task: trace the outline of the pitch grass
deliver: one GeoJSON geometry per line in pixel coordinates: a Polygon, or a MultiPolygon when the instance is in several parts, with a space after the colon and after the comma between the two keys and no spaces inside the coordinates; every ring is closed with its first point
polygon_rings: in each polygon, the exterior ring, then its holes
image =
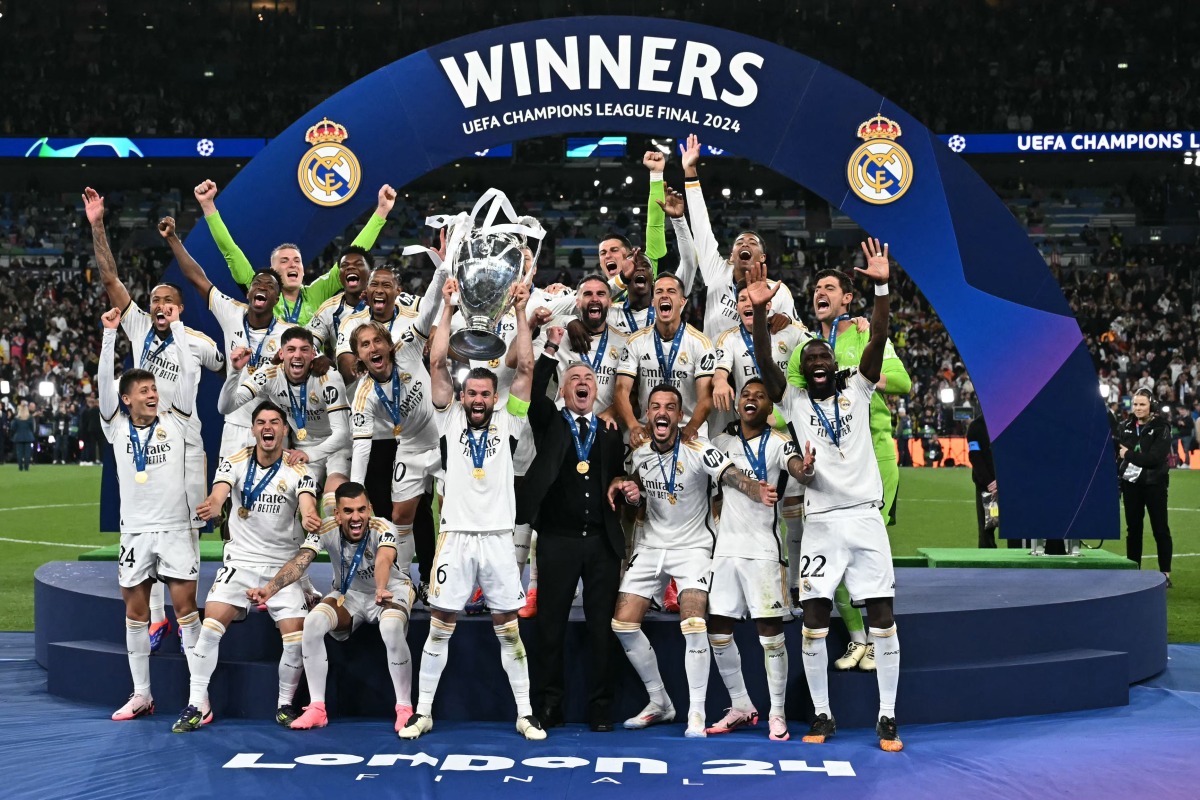
{"type": "MultiPolygon", "coordinates": [[[[33,573],[39,565],[51,560],[72,560],[85,549],[114,543],[117,535],[96,532],[100,491],[100,467],[35,465],[31,472],[19,473],[14,465],[0,466],[0,537],[23,542],[0,541],[0,630],[31,630],[33,626],[33,573]]],[[[972,547],[977,543],[972,488],[968,469],[902,469],[898,524],[890,529],[894,555],[915,555],[918,547],[972,547]]],[[[1173,471],[1169,496],[1170,520],[1176,554],[1172,575],[1174,586],[1168,593],[1168,625],[1170,642],[1200,642],[1200,472],[1173,471]]],[[[1146,524],[1144,568],[1156,569],[1154,542],[1146,524]]],[[[1107,541],[1103,548],[1124,555],[1124,541],[1107,541]]]]}

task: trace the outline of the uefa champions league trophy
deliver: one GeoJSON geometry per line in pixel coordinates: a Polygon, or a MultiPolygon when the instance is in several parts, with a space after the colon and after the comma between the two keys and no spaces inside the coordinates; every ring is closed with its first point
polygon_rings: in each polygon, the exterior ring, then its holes
{"type": "MultiPolygon", "coordinates": [[[[494,188],[484,193],[469,215],[462,214],[446,223],[454,227],[447,250],[451,273],[458,281],[458,307],[466,326],[451,336],[450,347],[456,357],[468,360],[489,361],[503,357],[508,347],[496,331],[498,324],[511,307],[511,287],[516,280],[531,281],[533,270],[525,271],[525,251],[530,239],[536,240],[538,249],[545,232],[537,221],[529,217],[518,217],[505,194],[494,188]],[[496,223],[497,218],[502,212],[507,221],[496,223]]],[[[537,252],[533,253],[533,263],[536,264],[537,252]]]]}

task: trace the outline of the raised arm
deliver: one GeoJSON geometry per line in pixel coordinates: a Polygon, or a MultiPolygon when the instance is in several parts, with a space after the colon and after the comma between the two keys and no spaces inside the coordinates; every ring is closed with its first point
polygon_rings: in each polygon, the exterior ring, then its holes
{"type": "Polygon", "coordinates": [[[855,271],[871,279],[875,285],[875,297],[871,319],[871,336],[864,348],[859,362],[859,373],[874,384],[879,382],[889,326],[890,306],[888,292],[888,280],[890,272],[887,243],[881,246],[878,239],[869,239],[861,245],[867,260],[865,269],[856,267],[855,271]]]}
{"type": "Polygon", "coordinates": [[[421,300],[418,315],[413,327],[423,338],[428,339],[431,327],[438,316],[438,312],[441,306],[442,289],[446,281],[450,276],[449,267],[440,267],[435,270],[428,287],[421,300]]]}
{"type": "MultiPolygon", "coordinates": [[[[199,367],[197,361],[192,356],[187,344],[187,330],[179,318],[179,307],[172,304],[166,306],[165,315],[169,321],[172,335],[176,342],[180,343],[183,352],[179,367],[178,386],[183,387],[191,387],[196,385],[199,367]]],[[[186,416],[191,416],[195,410],[197,392],[184,390],[177,392],[173,405],[175,410],[186,416]]]]}
{"type": "Polygon", "coordinates": [[[263,587],[247,590],[247,597],[258,602],[264,602],[276,594],[281,590],[302,578],[317,555],[316,551],[305,545],[280,569],[272,580],[263,587]]]}
{"type": "Polygon", "coordinates": [[[124,311],[131,304],[131,298],[127,289],[119,278],[116,261],[107,238],[104,223],[104,199],[93,189],[89,187],[84,190],[83,198],[86,215],[91,227],[94,248],[102,282],[111,304],[124,311]]]}
{"type": "Polygon", "coordinates": [[[765,481],[757,481],[744,474],[731,463],[722,473],[718,482],[723,486],[728,486],[733,488],[754,500],[769,506],[774,505],[778,498],[776,488],[765,481]]]}
{"type": "Polygon", "coordinates": [[[117,308],[112,308],[100,317],[104,327],[97,374],[99,410],[104,421],[111,420],[118,410],[118,389],[114,372],[115,345],[121,313],[117,308]]]}
{"type": "Polygon", "coordinates": [[[529,297],[529,286],[519,281],[511,287],[517,326],[516,336],[511,347],[516,356],[515,374],[509,390],[510,396],[525,402],[530,401],[534,366],[531,324],[526,313],[529,297]]]}
{"type": "MultiPolygon", "coordinates": [[[[750,267],[747,277],[747,292],[753,308],[752,337],[756,353],[772,353],[771,335],[768,325],[767,305],[783,284],[777,281],[773,288],[767,280],[767,269],[764,261],[750,267]]],[[[783,397],[787,384],[787,377],[773,358],[762,358],[759,364],[762,379],[769,396],[773,402],[779,402],[783,397]]]]}
{"type": "MultiPolygon", "coordinates": [[[[368,251],[372,249],[387,220],[396,200],[396,191],[389,185],[384,183],[377,195],[377,207],[375,211],[352,242],[352,245],[361,247],[368,251]]],[[[336,262],[329,270],[306,287],[307,296],[310,302],[319,305],[335,295],[342,290],[340,279],[340,265],[336,262]]]]}
{"type": "Polygon", "coordinates": [[[689,136],[685,144],[680,144],[681,162],[684,168],[685,188],[687,203],[691,210],[691,229],[694,236],[694,246],[698,261],[699,268],[706,284],[710,285],[720,280],[725,267],[725,261],[721,258],[717,242],[713,233],[706,205],[700,185],[697,168],[700,154],[700,142],[694,134],[689,136]]]}
{"type": "Polygon", "coordinates": [[[211,292],[214,287],[203,269],[190,255],[176,234],[174,218],[168,216],[161,219],[158,224],[159,233],[166,241],[186,278],[203,298],[207,301],[211,292]]]}
{"type": "Polygon", "coordinates": [[[798,454],[791,455],[787,463],[788,473],[802,485],[809,485],[815,476],[815,453],[810,442],[805,442],[803,458],[798,454]]]}
{"type": "Polygon", "coordinates": [[[665,216],[663,208],[664,188],[663,172],[665,168],[666,158],[664,154],[656,150],[646,151],[643,157],[643,163],[649,171],[649,192],[645,230],[645,253],[652,266],[652,273],[657,278],[659,261],[667,254],[665,231],[665,216]]]}
{"type": "Polygon", "coordinates": [[[435,408],[444,409],[453,401],[453,381],[450,370],[449,343],[452,317],[455,309],[451,301],[458,288],[457,280],[448,277],[442,288],[443,305],[441,320],[437,326],[430,344],[429,361],[429,368],[431,380],[431,400],[435,408]]]}
{"type": "Polygon", "coordinates": [[[253,278],[254,270],[252,265],[234,241],[215,206],[215,199],[218,189],[213,180],[206,180],[194,187],[194,195],[200,205],[211,236],[225,260],[236,283],[244,287],[248,287],[253,278]]]}
{"type": "Polygon", "coordinates": [[[683,196],[668,186],[666,190],[664,202],[664,211],[670,219],[675,234],[677,247],[679,254],[679,264],[676,274],[684,285],[685,294],[690,295],[692,291],[698,264],[695,241],[685,216],[685,205],[683,196]]]}

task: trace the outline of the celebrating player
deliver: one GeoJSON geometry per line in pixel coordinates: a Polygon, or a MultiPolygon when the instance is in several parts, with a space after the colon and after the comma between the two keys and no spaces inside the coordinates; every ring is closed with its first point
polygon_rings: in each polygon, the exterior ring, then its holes
{"type": "Polygon", "coordinates": [[[322,549],[329,554],[333,572],[331,592],[310,612],[303,622],[303,659],[311,702],[289,727],[298,730],[325,726],[328,720],[325,705],[328,658],[324,638],[326,633],[343,642],[363,623],[378,624],[387,652],[388,666],[396,697],[396,731],[400,731],[411,715],[411,657],[406,638],[409,615],[410,581],[402,566],[412,562],[412,536],[397,538],[393,527],[387,520],[372,516],[365,488],[360,483],[348,482],[341,484],[336,493],[335,516],[324,519],[319,530],[308,533],[298,553],[266,585],[248,592],[251,601],[266,603],[281,590],[299,580],[322,549]]]}
{"type": "Polygon", "coordinates": [[[640,626],[651,600],[672,577],[678,584],[682,631],[686,642],[685,668],[689,687],[689,707],[686,737],[705,737],[705,701],[710,665],[705,617],[711,573],[714,531],[710,514],[710,494],[715,484],[732,487],[758,502],[773,505],[778,497],[774,486],[742,475],[720,450],[701,437],[687,442],[679,426],[683,416],[680,390],[664,383],[650,390],[647,408],[651,439],[631,453],[632,477],[617,478],[607,492],[613,509],[619,496],[632,505],[646,504],[646,527],[629,560],[611,625],[648,692],[650,702],[638,715],[625,721],[625,728],[637,729],[674,720],[675,711],[662,683],[656,657],[640,626]]]}
{"type": "MultiPolygon", "coordinates": [[[[154,712],[150,680],[149,600],[151,583],[157,580],[167,582],[190,666],[199,627],[196,598],[196,580],[199,564],[198,538],[190,523],[191,513],[187,500],[187,465],[184,445],[193,408],[194,392],[176,391],[170,411],[160,408],[161,400],[154,375],[145,369],[130,369],[121,376],[119,387],[114,376],[114,352],[121,311],[114,307],[101,316],[104,328],[97,378],[101,418],[105,437],[113,444],[120,494],[121,533],[118,578],[126,608],[126,645],[134,687],[128,701],[112,715],[112,720],[129,720],[154,712]],[[119,411],[118,396],[129,412],[119,411]]],[[[187,334],[178,318],[179,306],[167,304],[163,310],[172,334],[182,342],[187,334]]],[[[195,383],[193,360],[189,357],[181,358],[177,378],[182,387],[195,383]]]]}
{"type": "MultiPolygon", "coordinates": [[[[337,264],[310,285],[304,286],[304,265],[298,245],[283,243],[275,247],[270,256],[270,267],[281,280],[281,292],[271,307],[273,314],[285,323],[306,325],[319,307],[338,292],[341,286],[337,264]]],[[[234,241],[216,208],[215,201],[217,186],[212,180],[206,180],[195,187],[194,194],[201,207],[212,238],[226,261],[234,280],[241,286],[249,286],[257,271],[234,241]]],[[[369,251],[373,246],[396,200],[396,192],[386,183],[379,190],[376,211],[351,244],[369,251]]]]}
{"type": "MultiPolygon", "coordinates": [[[[229,519],[230,541],[225,545],[223,565],[216,574],[206,600],[205,618],[194,656],[189,702],[172,729],[176,732],[191,732],[212,721],[207,688],[217,664],[220,641],[229,624],[244,617],[251,603],[250,591],[271,580],[298,549],[303,531],[317,531],[322,523],[317,510],[317,486],[304,464],[287,464],[283,456],[288,428],[285,411],[267,400],[255,407],[250,417],[255,444],[220,460],[211,494],[198,509],[204,519],[216,518],[227,498],[232,498],[237,510],[229,519]]],[[[301,646],[305,598],[299,586],[293,583],[272,596],[265,605],[281,634],[283,649],[279,665],[279,694],[275,720],[286,728],[301,714],[292,704],[303,666],[301,646]]]]}
{"type": "MultiPolygon", "coordinates": [[[[729,692],[731,703],[727,716],[706,731],[709,735],[726,733],[744,725],[757,723],[758,713],[751,702],[742,675],[740,654],[733,636],[735,623],[749,615],[755,622],[764,653],[770,697],[769,738],[780,742],[789,738],[784,708],[788,669],[788,661],[782,621],[789,604],[786,595],[786,548],[780,537],[779,505],[765,506],[733,491],[724,497],[713,561],[713,575],[709,598],[709,638],[716,666],[729,692]]],[[[760,378],[747,378],[738,399],[738,420],[732,427],[733,433],[721,433],[712,442],[747,477],[771,484],[782,497],[790,480],[808,484],[815,472],[812,444],[806,444],[803,458],[792,438],[769,429],[766,422],[773,408],[760,378]]]]}
{"type": "Polygon", "coordinates": [[[449,366],[449,338],[457,281],[448,280],[443,288],[444,310],[430,349],[432,396],[439,431],[445,495],[441,510],[441,535],[430,594],[431,616],[430,631],[423,650],[417,711],[398,735],[412,740],[433,729],[432,704],[446,660],[449,640],[454,631],[456,617],[477,585],[481,587],[491,610],[495,633],[500,641],[501,659],[517,704],[517,731],[530,740],[543,740],[547,735],[533,713],[529,698],[528,666],[516,616],[524,600],[519,577],[512,564],[512,537],[515,515],[513,451],[519,438],[528,428],[527,417],[534,364],[530,329],[526,314],[528,288],[519,281],[512,288],[518,332],[515,339],[516,371],[505,408],[496,410],[497,386],[495,375],[484,369],[471,369],[456,402],[449,366]]]}
{"type": "MultiPolygon", "coordinates": [[[[787,388],[780,405],[801,441],[813,443],[821,469],[805,491],[806,527],[801,554],[801,601],[804,612],[804,667],[814,705],[815,719],[805,741],[823,743],[837,731],[828,698],[828,656],[825,643],[835,590],[843,579],[853,601],[865,603],[871,636],[878,646],[875,660],[880,701],[876,730],[882,749],[894,752],[902,749],[894,714],[901,652],[893,613],[895,581],[887,530],[879,511],[884,493],[868,425],[872,398],[879,380],[886,347],[889,316],[887,246],[873,239],[863,244],[868,256],[865,269],[856,269],[876,283],[870,335],[857,369],[842,382],[838,377],[834,347],[821,338],[802,345],[799,358],[807,389],[787,388]]],[[[779,288],[768,286],[765,265],[752,268],[748,292],[754,307],[753,339],[757,348],[769,347],[765,305],[779,288]]],[[[762,368],[776,382],[783,378],[776,364],[763,361],[762,368]]]]}
{"type": "Polygon", "coordinates": [[[367,305],[364,294],[369,274],[374,266],[374,260],[367,249],[354,245],[343,248],[338,261],[338,273],[342,290],[320,305],[306,325],[313,334],[319,351],[333,355],[338,331],[342,321],[352,314],[363,311],[367,305]]]}

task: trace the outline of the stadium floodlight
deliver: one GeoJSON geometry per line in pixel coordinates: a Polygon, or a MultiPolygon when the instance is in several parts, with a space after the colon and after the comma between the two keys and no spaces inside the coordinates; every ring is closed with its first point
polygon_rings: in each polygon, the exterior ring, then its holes
{"type": "Polygon", "coordinates": [[[955,399],[955,392],[953,388],[946,387],[940,390],[939,395],[940,399],[943,404],[952,404],[955,399]]]}
{"type": "Polygon", "coordinates": [[[632,176],[627,176],[625,180],[625,184],[628,185],[632,184],[633,180],[632,176]]]}
{"type": "Polygon", "coordinates": [[[631,212],[635,215],[636,215],[640,214],[640,207],[635,206],[631,208],[631,212]]]}
{"type": "Polygon", "coordinates": [[[11,385],[10,381],[6,380],[0,380],[0,394],[8,395],[11,391],[11,385]]]}
{"type": "Polygon", "coordinates": [[[608,212],[608,207],[606,206],[601,206],[599,210],[601,214],[607,214],[608,212]]]}
{"type": "Polygon", "coordinates": [[[731,189],[727,187],[720,190],[723,197],[727,198],[731,196],[731,189]]]}
{"type": "Polygon", "coordinates": [[[1128,62],[1118,62],[1116,66],[1118,70],[1123,70],[1128,69],[1129,65],[1128,62]]]}
{"type": "Polygon", "coordinates": [[[594,180],[593,185],[595,187],[599,187],[600,185],[600,181],[601,180],[598,179],[594,180]]]}
{"type": "Polygon", "coordinates": [[[761,197],[763,194],[763,189],[761,188],[757,188],[753,191],[756,197],[761,197]]]}
{"type": "Polygon", "coordinates": [[[1099,392],[1102,399],[1107,400],[1109,397],[1111,392],[1111,388],[1108,384],[1101,382],[1099,385],[1099,392]]]}
{"type": "Polygon", "coordinates": [[[53,382],[49,381],[40,381],[38,385],[38,395],[44,398],[49,398],[54,396],[55,392],[55,387],[53,382]]]}
{"type": "Polygon", "coordinates": [[[1163,405],[1161,409],[1162,414],[1167,414],[1171,411],[1169,405],[1163,405]]]}

